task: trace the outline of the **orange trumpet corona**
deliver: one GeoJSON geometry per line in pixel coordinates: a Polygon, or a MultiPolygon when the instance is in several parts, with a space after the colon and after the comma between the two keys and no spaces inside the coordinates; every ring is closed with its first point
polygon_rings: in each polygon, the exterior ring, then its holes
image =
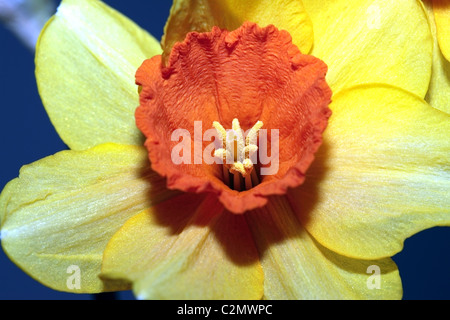
{"type": "MultiPolygon", "coordinates": [[[[147,138],[145,144],[148,150],[152,168],[167,179],[168,187],[189,192],[208,192],[216,195],[226,208],[233,213],[240,213],[265,205],[268,196],[285,193],[287,188],[299,186],[305,180],[305,173],[322,141],[322,134],[326,127],[331,112],[328,106],[331,101],[331,90],[325,80],[327,65],[316,57],[302,54],[294,44],[288,32],[278,29],[272,25],[262,28],[254,23],[247,22],[232,32],[215,27],[209,33],[190,32],[182,43],[177,43],[172,50],[166,66],[162,64],[161,55],[144,61],[136,74],[136,83],[143,88],[140,92],[140,105],[135,112],[137,125],[147,138]],[[173,131],[182,128],[194,133],[194,122],[201,121],[204,130],[219,122],[222,128],[232,128],[235,118],[244,132],[260,122],[268,132],[275,128],[279,133],[279,145],[277,149],[280,169],[273,175],[261,175],[259,171],[264,164],[254,165],[258,182],[244,188],[232,188],[224,178],[224,171],[221,164],[176,164],[171,161],[171,150],[178,142],[170,140],[173,131]]],[[[270,146],[270,132],[267,138],[270,146]]]]}

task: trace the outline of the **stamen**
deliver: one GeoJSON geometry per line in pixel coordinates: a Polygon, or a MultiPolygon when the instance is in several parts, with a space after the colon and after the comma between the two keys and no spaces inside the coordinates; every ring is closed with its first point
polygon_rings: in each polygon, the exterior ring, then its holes
{"type": "Polygon", "coordinates": [[[261,128],[263,126],[263,122],[262,121],[258,121],[250,130],[246,138],[246,146],[255,145],[256,145],[257,140],[257,136],[258,132],[261,128]]]}
{"type": "Polygon", "coordinates": [[[236,172],[233,174],[234,178],[234,190],[239,191],[241,191],[241,178],[238,172],[236,172]]]}
{"type": "Polygon", "coordinates": [[[249,131],[244,140],[243,131],[240,126],[238,119],[234,118],[232,122],[232,129],[227,131],[218,121],[213,121],[213,127],[215,128],[222,143],[220,148],[214,152],[214,156],[221,159],[223,164],[223,171],[224,183],[236,190],[241,191],[243,183],[246,191],[260,183],[251,158],[258,151],[257,140],[258,132],[263,125],[263,121],[258,121],[249,131]],[[233,185],[230,184],[230,172],[233,176],[233,185]]]}
{"type": "Polygon", "coordinates": [[[254,186],[259,184],[260,182],[255,170],[254,169],[251,173],[251,177],[252,183],[254,186]]]}
{"type": "Polygon", "coordinates": [[[239,158],[245,146],[242,129],[241,128],[238,119],[234,118],[232,122],[232,131],[234,135],[235,147],[235,153],[234,155],[235,161],[239,161],[239,158]]]}

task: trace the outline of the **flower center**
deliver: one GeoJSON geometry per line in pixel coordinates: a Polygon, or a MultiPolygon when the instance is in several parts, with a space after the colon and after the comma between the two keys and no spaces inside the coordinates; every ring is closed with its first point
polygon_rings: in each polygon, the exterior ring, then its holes
{"type": "Polygon", "coordinates": [[[325,80],[327,67],[324,62],[310,55],[302,54],[294,44],[288,32],[278,29],[272,25],[262,28],[255,23],[247,22],[233,32],[214,27],[209,33],[190,32],[183,41],[174,45],[166,63],[162,63],[161,56],[155,56],[145,61],[136,73],[136,84],[142,86],[140,93],[140,105],[136,111],[136,124],[146,137],[145,145],[148,150],[152,169],[167,179],[167,188],[198,193],[207,193],[218,198],[228,211],[238,214],[264,206],[272,195],[281,195],[304,182],[307,170],[314,159],[314,155],[322,141],[322,133],[325,129],[331,112],[328,106],[331,100],[331,90],[325,80]],[[201,127],[195,127],[199,123],[207,124],[211,130],[201,127]],[[177,161],[173,161],[173,154],[178,156],[177,161]],[[212,144],[213,134],[216,139],[212,144]]]}
{"type": "Polygon", "coordinates": [[[224,183],[228,185],[232,189],[239,191],[243,190],[248,190],[259,184],[259,179],[254,166],[256,163],[255,156],[258,149],[257,142],[258,131],[263,125],[263,121],[258,121],[248,132],[244,141],[244,133],[240,126],[238,119],[234,118],[232,122],[232,129],[227,131],[219,122],[214,121],[213,126],[216,130],[221,141],[221,147],[214,152],[214,156],[222,160],[223,174],[224,183]],[[230,174],[234,177],[230,180],[230,174]]]}

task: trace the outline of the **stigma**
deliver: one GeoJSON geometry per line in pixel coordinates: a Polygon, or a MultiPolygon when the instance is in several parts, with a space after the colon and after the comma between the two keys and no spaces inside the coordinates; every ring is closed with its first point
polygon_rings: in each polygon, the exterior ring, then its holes
{"type": "Polygon", "coordinates": [[[258,132],[263,125],[263,121],[257,121],[255,125],[250,129],[245,137],[243,131],[240,126],[238,119],[234,118],[232,122],[232,126],[231,130],[227,130],[218,122],[214,120],[213,125],[217,132],[222,146],[214,152],[214,156],[222,160],[223,172],[223,182],[236,191],[243,191],[248,190],[259,184],[259,179],[255,168],[256,160],[256,154],[258,150],[257,142],[258,132]]]}

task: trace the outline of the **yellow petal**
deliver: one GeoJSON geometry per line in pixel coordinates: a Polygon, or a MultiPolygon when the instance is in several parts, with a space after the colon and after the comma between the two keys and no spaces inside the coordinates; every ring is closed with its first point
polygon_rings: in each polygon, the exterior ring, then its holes
{"type": "Polygon", "coordinates": [[[296,205],[299,216],[306,229],[325,247],[347,256],[366,259],[372,259],[392,256],[402,250],[404,240],[419,231],[435,226],[450,226],[450,116],[430,107],[420,98],[400,89],[388,86],[360,86],[343,92],[335,97],[330,107],[334,111],[324,135],[324,143],[307,174],[305,184],[291,192],[292,200],[296,205]]]}
{"type": "Polygon", "coordinates": [[[214,196],[185,194],[144,211],[130,219],[112,238],[105,251],[102,272],[105,277],[116,279],[125,279],[133,282],[133,290],[138,299],[260,299],[263,293],[263,276],[257,252],[243,216],[224,212],[222,206],[214,196]]]}
{"type": "Polygon", "coordinates": [[[439,46],[436,34],[436,26],[434,17],[432,7],[428,2],[424,2],[424,5],[427,10],[428,17],[430,22],[430,28],[434,39],[433,54],[432,76],[427,94],[425,98],[428,103],[433,107],[445,112],[450,113],[450,62],[443,56],[439,46]]]}
{"type": "Polygon", "coordinates": [[[100,1],[92,0],[64,0],[56,13],[43,29],[37,45],[36,54],[36,76],[40,95],[51,120],[63,140],[71,149],[84,149],[101,143],[110,142],[129,144],[141,144],[142,136],[135,124],[134,111],[139,104],[135,75],[136,70],[145,59],[161,53],[160,45],[155,39],[132,22],[100,1]]]}
{"type": "Polygon", "coordinates": [[[47,286],[58,290],[77,292],[96,292],[123,288],[104,283],[97,277],[100,272],[103,251],[110,238],[128,218],[155,203],[163,200],[174,194],[164,188],[165,180],[149,169],[146,150],[142,147],[107,144],[84,151],[64,151],[23,167],[20,172],[20,176],[7,184],[0,197],[1,234],[3,247],[8,256],[26,272],[34,278],[47,286]],[[81,274],[80,288],[66,285],[70,275],[67,270],[72,266],[78,267],[81,274]]]}
{"type": "Polygon", "coordinates": [[[432,0],[433,9],[436,23],[437,32],[437,36],[439,44],[440,49],[442,53],[449,62],[450,60],[450,2],[447,0],[432,0]]]}
{"type": "Polygon", "coordinates": [[[260,252],[265,279],[264,284],[264,294],[266,299],[394,299],[401,299],[402,291],[401,282],[396,265],[391,259],[371,260],[360,260],[348,258],[335,253],[316,242],[298,221],[285,197],[277,197],[270,200],[267,206],[250,213],[246,214],[249,224],[260,252]]]}
{"type": "Polygon", "coordinates": [[[273,24],[278,28],[289,31],[292,36],[294,45],[295,43],[304,54],[310,51],[313,41],[313,35],[312,24],[309,17],[305,11],[301,0],[258,0],[254,1],[228,0],[175,0],[172,6],[169,18],[166,24],[162,44],[165,56],[169,54],[172,47],[177,41],[183,41],[187,33],[191,31],[205,32],[209,32],[213,26],[218,26],[225,29],[232,30],[236,29],[246,21],[251,21],[257,23],[262,27],[273,24]]]}
{"type": "Polygon", "coordinates": [[[313,22],[314,32],[314,46],[311,54],[323,60],[328,66],[327,82],[335,93],[347,87],[365,83],[385,83],[395,85],[417,94],[421,97],[425,96],[430,81],[432,53],[432,39],[424,10],[419,1],[411,0],[396,1],[368,0],[357,1],[339,0],[335,1],[319,0],[304,0],[304,5],[313,22]]]}

